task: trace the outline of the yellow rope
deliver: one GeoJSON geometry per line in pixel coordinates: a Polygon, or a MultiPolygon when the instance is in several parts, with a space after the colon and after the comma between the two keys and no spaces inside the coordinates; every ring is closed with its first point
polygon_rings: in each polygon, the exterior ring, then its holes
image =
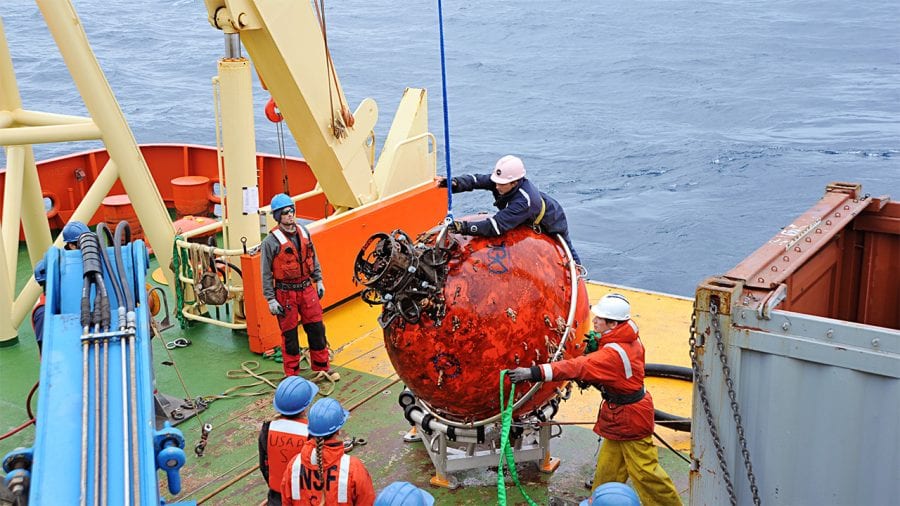
{"type": "Polygon", "coordinates": [[[280,381],[283,376],[283,372],[278,370],[267,370],[256,372],[260,367],[259,361],[249,360],[241,363],[240,369],[227,370],[226,377],[230,379],[255,378],[259,381],[235,386],[227,389],[220,394],[204,396],[203,400],[209,403],[214,400],[235,397],[250,397],[264,395],[270,393],[270,388],[248,392],[242,391],[263,385],[268,385],[272,389],[276,389],[277,385],[264,376],[274,376],[280,381]]]}

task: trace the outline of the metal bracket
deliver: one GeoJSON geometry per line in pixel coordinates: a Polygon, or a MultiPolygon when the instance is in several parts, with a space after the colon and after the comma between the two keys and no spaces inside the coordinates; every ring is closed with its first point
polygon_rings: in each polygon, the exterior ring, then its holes
{"type": "Polygon", "coordinates": [[[770,320],[771,311],[781,303],[787,297],[787,284],[781,283],[775,290],[769,293],[769,294],[758,307],[757,310],[758,317],[761,319],[770,320]]]}
{"type": "Polygon", "coordinates": [[[170,321],[170,313],[166,291],[159,287],[153,287],[149,293],[156,291],[159,292],[161,302],[162,302],[164,313],[164,317],[159,321],[154,320],[160,333],[175,325],[170,321]]]}

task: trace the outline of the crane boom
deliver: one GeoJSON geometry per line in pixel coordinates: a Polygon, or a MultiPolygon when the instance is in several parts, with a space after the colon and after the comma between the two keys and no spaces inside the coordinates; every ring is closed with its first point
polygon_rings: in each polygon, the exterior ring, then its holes
{"type": "Polygon", "coordinates": [[[377,104],[371,98],[364,99],[349,118],[343,106],[346,102],[335,70],[330,65],[319,20],[310,2],[250,0],[206,0],[210,24],[228,33],[238,33],[262,81],[272,95],[302,153],[330,202],[338,208],[355,208],[427,180],[435,173],[426,163],[432,148],[427,139],[411,152],[401,148],[413,139],[430,136],[427,131],[427,103],[424,90],[407,89],[391,129],[384,152],[385,166],[375,169],[373,131],[378,115],[377,104]]]}

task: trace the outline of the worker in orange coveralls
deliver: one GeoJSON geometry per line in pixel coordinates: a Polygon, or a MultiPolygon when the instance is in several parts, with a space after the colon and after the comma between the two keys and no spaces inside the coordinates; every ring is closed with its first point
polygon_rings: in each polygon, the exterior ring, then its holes
{"type": "Polygon", "coordinates": [[[311,369],[318,372],[312,381],[328,380],[333,383],[341,378],[338,372],[330,370],[330,360],[323,320],[323,311],[320,301],[325,292],[320,265],[308,230],[295,222],[295,207],[290,197],[284,193],[273,196],[270,208],[277,224],[261,243],[261,262],[263,293],[272,314],[277,316],[282,336],[283,369],[286,377],[299,374],[300,352],[298,326],[301,322],[309,340],[311,369]]]}
{"type": "Polygon", "coordinates": [[[592,307],[594,330],[601,335],[598,351],[569,359],[528,368],[518,368],[510,371],[509,376],[512,382],[577,380],[599,386],[603,397],[593,431],[603,438],[593,482],[593,489],[607,482],[625,482],[629,477],[643,504],[648,505],[682,505],[681,500],[671,479],[659,464],[657,449],[652,440],[654,425],[654,408],[651,396],[644,388],[644,348],[639,338],[637,325],[630,319],[630,304],[624,296],[617,294],[608,294],[592,307]]]}
{"type": "Polygon", "coordinates": [[[265,421],[262,425],[259,437],[260,470],[269,487],[267,506],[278,506],[282,505],[281,494],[281,483],[287,463],[298,454],[308,439],[308,422],[306,418],[306,410],[319,390],[318,386],[303,378],[296,376],[288,376],[279,383],[273,399],[273,406],[282,417],[269,421],[265,421]]]}
{"type": "Polygon", "coordinates": [[[300,453],[289,462],[284,474],[281,487],[283,504],[290,506],[352,505],[357,506],[373,506],[376,496],[372,480],[364,465],[358,458],[345,454],[343,442],[340,437],[340,430],[349,416],[349,411],[345,410],[337,400],[330,398],[323,398],[315,403],[309,411],[309,434],[314,438],[307,441],[300,453]]]}

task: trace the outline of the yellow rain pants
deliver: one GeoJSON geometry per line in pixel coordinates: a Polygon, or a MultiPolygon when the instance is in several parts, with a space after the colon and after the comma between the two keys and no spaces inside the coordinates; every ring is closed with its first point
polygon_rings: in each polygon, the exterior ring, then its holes
{"type": "Polygon", "coordinates": [[[618,482],[625,483],[630,477],[632,486],[637,493],[643,506],[656,506],[683,505],[671,479],[663,468],[659,465],[657,448],[652,441],[652,437],[648,436],[644,439],[631,441],[615,441],[604,438],[599,454],[593,482],[593,489],[606,482],[618,482]]]}

